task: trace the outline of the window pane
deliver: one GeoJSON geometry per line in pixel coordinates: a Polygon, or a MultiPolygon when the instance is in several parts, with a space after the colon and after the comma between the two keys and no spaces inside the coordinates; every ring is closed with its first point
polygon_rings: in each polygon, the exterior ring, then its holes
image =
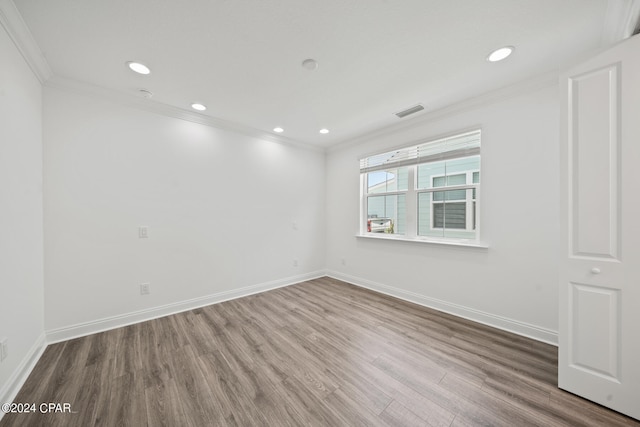
{"type": "Polygon", "coordinates": [[[461,172],[478,171],[480,168],[480,156],[470,156],[470,157],[448,160],[447,163],[447,175],[453,175],[461,172]]]}
{"type": "Polygon", "coordinates": [[[441,161],[423,164],[417,165],[417,183],[419,189],[425,189],[430,188],[433,186],[437,187],[445,185],[446,166],[446,162],[441,161]]]}
{"type": "MultiPolygon", "coordinates": [[[[432,227],[433,222],[432,219],[432,193],[418,193],[418,236],[440,237],[444,237],[444,229],[441,228],[437,229],[432,227]]],[[[443,193],[442,191],[437,193],[443,193]]]]}
{"type": "Polygon", "coordinates": [[[399,195],[373,196],[367,197],[367,232],[379,233],[404,234],[406,226],[406,215],[405,194],[399,195]]]}
{"type": "Polygon", "coordinates": [[[434,203],[433,208],[433,228],[464,229],[466,229],[466,203],[455,202],[453,203],[434,203]]]}
{"type": "Polygon", "coordinates": [[[371,172],[367,174],[367,183],[368,193],[377,193],[386,192],[386,182],[387,176],[386,171],[374,171],[376,172],[371,172]]]}
{"type": "Polygon", "coordinates": [[[445,237],[467,239],[475,239],[476,216],[475,203],[465,197],[472,194],[473,189],[457,190],[426,192],[418,194],[418,236],[445,237]]]}
{"type": "Polygon", "coordinates": [[[408,184],[409,174],[408,167],[402,167],[397,169],[398,191],[407,191],[408,189],[408,184]]]}
{"type": "Polygon", "coordinates": [[[440,177],[434,177],[433,180],[433,187],[440,187],[445,186],[446,178],[447,177],[444,176],[440,177]]]}
{"type": "Polygon", "coordinates": [[[400,191],[406,191],[408,188],[408,167],[402,167],[402,168],[371,172],[367,174],[367,192],[370,194],[400,191]]]}
{"type": "Polygon", "coordinates": [[[395,234],[406,234],[406,205],[405,196],[406,195],[402,194],[397,196],[397,214],[395,222],[395,229],[394,227],[395,234]]]}
{"type": "Polygon", "coordinates": [[[442,201],[447,200],[445,201],[465,200],[466,194],[465,194],[467,190],[453,190],[449,191],[441,191],[433,192],[433,201],[442,201]]]}
{"type": "Polygon", "coordinates": [[[447,178],[447,184],[448,186],[459,185],[465,185],[466,183],[466,174],[457,174],[455,175],[449,175],[447,178]]]}
{"type": "MultiPolygon", "coordinates": [[[[472,156],[467,157],[421,164],[417,165],[417,177],[418,189],[425,189],[435,187],[445,186],[445,181],[447,186],[456,185],[462,185],[467,184],[466,180],[467,172],[476,171],[480,168],[480,156],[472,156]]],[[[477,177],[479,181],[479,173],[475,172],[472,175],[477,177]]]]}
{"type": "Polygon", "coordinates": [[[387,187],[386,191],[390,192],[391,191],[397,191],[397,177],[396,170],[389,170],[385,172],[387,172],[386,181],[387,187]]]}
{"type": "Polygon", "coordinates": [[[473,181],[472,181],[475,185],[475,183],[479,183],[480,182],[479,179],[479,172],[473,172],[473,181]]]}

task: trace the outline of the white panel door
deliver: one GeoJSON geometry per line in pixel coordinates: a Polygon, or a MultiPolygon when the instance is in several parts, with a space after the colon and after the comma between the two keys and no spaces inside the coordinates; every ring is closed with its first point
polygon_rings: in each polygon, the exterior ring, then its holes
{"type": "Polygon", "coordinates": [[[561,78],[562,114],[561,162],[562,223],[562,263],[560,279],[559,352],[559,387],[640,420],[640,36],[634,36],[563,73],[561,78]]]}

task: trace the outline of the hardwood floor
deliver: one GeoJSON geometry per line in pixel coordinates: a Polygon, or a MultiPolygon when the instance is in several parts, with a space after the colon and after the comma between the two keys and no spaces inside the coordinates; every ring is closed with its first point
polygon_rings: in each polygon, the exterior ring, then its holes
{"type": "Polygon", "coordinates": [[[72,413],[7,414],[0,422],[4,426],[248,426],[478,426],[640,426],[639,422],[557,389],[557,348],[360,288],[333,279],[323,278],[49,346],[17,397],[15,403],[70,403],[72,413]]]}

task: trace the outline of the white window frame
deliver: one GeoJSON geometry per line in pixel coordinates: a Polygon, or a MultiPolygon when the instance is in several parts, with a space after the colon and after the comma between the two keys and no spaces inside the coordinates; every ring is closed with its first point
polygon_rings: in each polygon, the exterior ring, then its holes
{"type": "MultiPolygon", "coordinates": [[[[466,183],[462,185],[435,187],[418,189],[417,174],[417,168],[419,164],[426,164],[440,160],[410,163],[405,160],[395,164],[391,163],[385,168],[379,166],[372,171],[362,171],[362,162],[380,155],[380,153],[361,159],[360,188],[360,232],[357,237],[373,238],[387,240],[398,240],[429,243],[440,243],[450,245],[479,247],[486,248],[485,244],[481,243],[480,235],[481,227],[481,188],[480,183],[473,183],[473,174],[482,170],[482,156],[480,160],[480,167],[455,173],[450,176],[466,173],[466,183]],[[465,198],[467,227],[463,229],[451,229],[445,228],[444,231],[475,231],[475,238],[442,237],[422,236],[418,235],[418,194],[423,193],[432,193],[436,191],[450,191],[452,190],[468,190],[465,198]],[[400,195],[405,194],[405,207],[406,211],[405,226],[405,234],[392,234],[367,232],[368,208],[368,198],[378,196],[400,195]],[[407,167],[408,173],[408,189],[381,193],[368,193],[368,173],[378,170],[400,169],[402,167],[407,167]],[[475,201],[475,229],[473,225],[473,207],[475,201]],[[477,194],[474,201],[473,197],[473,189],[477,194]]],[[[480,129],[456,134],[452,136],[428,140],[417,145],[401,147],[397,151],[416,149],[423,145],[477,133],[478,137],[478,148],[469,154],[454,155],[443,159],[451,159],[468,157],[477,155],[481,156],[480,149],[480,129]]],[[[430,219],[430,228],[439,232],[443,228],[432,228],[433,223],[430,219]]],[[[430,201],[431,217],[433,219],[433,200],[430,201]]],[[[431,176],[431,181],[435,177],[447,176],[445,174],[431,176]]],[[[394,227],[397,232],[397,221],[394,227]]]]}

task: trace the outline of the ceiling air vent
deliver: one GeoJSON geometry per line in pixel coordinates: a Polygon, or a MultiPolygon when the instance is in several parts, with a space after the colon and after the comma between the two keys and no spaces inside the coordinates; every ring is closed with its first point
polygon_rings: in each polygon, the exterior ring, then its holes
{"type": "Polygon", "coordinates": [[[395,113],[396,117],[403,118],[407,116],[418,112],[425,109],[422,105],[419,104],[417,105],[409,108],[399,112],[395,113]]]}

